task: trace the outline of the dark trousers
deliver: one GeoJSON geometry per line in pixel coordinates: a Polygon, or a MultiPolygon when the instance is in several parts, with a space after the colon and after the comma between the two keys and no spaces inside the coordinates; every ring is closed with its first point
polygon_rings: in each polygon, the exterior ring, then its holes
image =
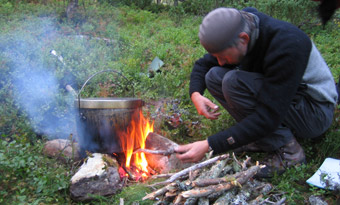
{"type": "MultiPolygon", "coordinates": [[[[268,136],[265,136],[256,142],[264,151],[274,151],[292,140],[294,136],[302,138],[314,138],[322,135],[331,125],[335,106],[330,103],[323,103],[317,102],[309,97],[301,91],[297,93],[291,104],[287,115],[281,125],[272,133],[268,136]]],[[[238,70],[231,70],[221,67],[213,67],[206,75],[205,79],[207,88],[212,95],[229,113],[234,119],[238,122],[254,111],[257,102],[256,97],[261,88],[264,76],[259,73],[249,72],[238,70]]]]}

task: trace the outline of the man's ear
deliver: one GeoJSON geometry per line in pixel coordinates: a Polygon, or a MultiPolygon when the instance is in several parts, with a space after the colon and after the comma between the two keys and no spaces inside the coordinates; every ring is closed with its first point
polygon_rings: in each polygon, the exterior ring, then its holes
{"type": "Polygon", "coordinates": [[[239,34],[240,42],[247,45],[248,45],[250,38],[248,34],[244,32],[242,32],[239,34]]]}

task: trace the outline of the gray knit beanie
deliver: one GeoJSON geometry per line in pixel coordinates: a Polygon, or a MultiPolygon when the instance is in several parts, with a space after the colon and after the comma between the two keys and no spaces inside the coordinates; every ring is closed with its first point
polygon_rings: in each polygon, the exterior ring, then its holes
{"type": "Polygon", "coordinates": [[[231,8],[217,8],[209,13],[203,20],[200,26],[199,31],[199,38],[201,43],[206,50],[210,53],[216,53],[221,51],[230,46],[232,40],[240,33],[244,26],[244,22],[243,18],[241,14],[237,9],[231,8]]]}

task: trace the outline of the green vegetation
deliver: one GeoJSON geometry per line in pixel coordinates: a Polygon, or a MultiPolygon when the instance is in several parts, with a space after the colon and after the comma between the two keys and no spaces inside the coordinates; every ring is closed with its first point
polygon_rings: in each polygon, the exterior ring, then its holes
{"type": "MultiPolygon", "coordinates": [[[[183,143],[205,138],[218,131],[228,127],[234,123],[226,111],[219,120],[212,122],[198,115],[188,96],[189,78],[193,63],[205,53],[197,37],[198,28],[204,14],[218,6],[231,6],[239,8],[251,6],[280,19],[290,21],[304,30],[314,41],[330,67],[336,81],[340,73],[340,13],[336,13],[333,20],[323,29],[315,9],[317,3],[309,0],[280,0],[234,1],[187,0],[177,6],[157,5],[145,0],[131,1],[100,0],[96,1],[80,1],[77,15],[72,18],[67,18],[65,1],[52,0],[28,1],[0,0],[0,173],[0,204],[18,203],[47,204],[73,204],[69,196],[69,181],[76,169],[76,162],[70,162],[63,164],[42,154],[43,143],[50,138],[67,138],[74,130],[72,124],[76,118],[72,114],[73,97],[64,88],[67,82],[78,91],[88,77],[98,71],[112,69],[121,73],[126,79],[114,73],[97,75],[84,90],[81,96],[137,96],[147,103],[164,99],[174,99],[179,104],[177,110],[170,106],[164,106],[164,111],[169,115],[180,111],[182,121],[178,127],[169,127],[163,118],[154,119],[156,123],[155,131],[179,143],[183,143]],[[148,67],[155,57],[159,57],[165,64],[150,78],[148,67]],[[56,51],[57,57],[51,54],[52,50],[56,51]],[[62,56],[63,60],[58,60],[58,56],[62,56]]],[[[286,193],[289,204],[307,202],[309,195],[320,195],[332,204],[338,199],[336,193],[308,186],[305,182],[316,170],[326,157],[340,158],[339,117],[339,109],[337,109],[333,125],[321,140],[307,140],[302,142],[309,160],[307,165],[288,170],[285,174],[272,180],[277,189],[286,193]]],[[[98,204],[117,204],[120,198],[125,198],[127,204],[140,200],[148,190],[141,184],[124,189],[119,195],[111,197],[98,197],[98,204]]],[[[154,108],[150,103],[148,111],[151,116],[154,108]]],[[[141,202],[147,204],[151,202],[141,202]]]]}

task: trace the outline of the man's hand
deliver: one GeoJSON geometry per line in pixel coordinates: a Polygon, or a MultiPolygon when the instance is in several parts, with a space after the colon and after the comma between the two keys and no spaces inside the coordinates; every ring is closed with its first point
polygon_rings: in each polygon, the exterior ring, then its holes
{"type": "Polygon", "coordinates": [[[217,119],[218,117],[221,113],[217,112],[219,108],[218,106],[213,103],[207,98],[203,96],[198,92],[194,92],[191,96],[191,100],[192,100],[198,112],[198,114],[203,115],[207,118],[210,119],[217,119]]]}
{"type": "Polygon", "coordinates": [[[204,141],[199,141],[192,143],[180,146],[175,149],[176,155],[176,157],[185,163],[192,162],[196,162],[201,160],[205,155],[205,153],[207,153],[209,149],[209,145],[207,140],[202,140],[204,141]]]}

